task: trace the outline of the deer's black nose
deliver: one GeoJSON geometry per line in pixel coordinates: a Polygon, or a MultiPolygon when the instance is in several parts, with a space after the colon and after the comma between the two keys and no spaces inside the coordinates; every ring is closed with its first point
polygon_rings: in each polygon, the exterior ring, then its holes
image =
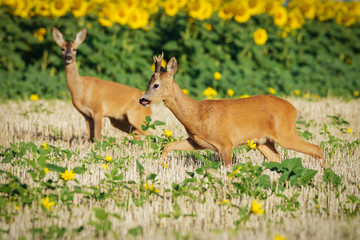
{"type": "Polygon", "coordinates": [[[65,60],[70,61],[72,60],[72,56],[70,55],[66,55],[65,58],[65,60]]]}

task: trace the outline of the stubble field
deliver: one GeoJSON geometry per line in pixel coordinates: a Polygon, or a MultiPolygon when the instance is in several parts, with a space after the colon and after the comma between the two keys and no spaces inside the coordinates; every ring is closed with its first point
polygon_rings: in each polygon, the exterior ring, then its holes
{"type": "Polygon", "coordinates": [[[60,101],[10,102],[0,104],[0,175],[0,236],[4,239],[37,239],[41,238],[94,239],[277,239],[360,239],[360,173],[360,105],[358,100],[347,102],[329,98],[313,101],[292,98],[288,99],[299,111],[298,133],[312,143],[322,145],[329,169],[322,169],[318,161],[307,155],[278,147],[284,159],[293,159],[273,166],[257,151],[246,146],[233,150],[233,167],[226,169],[219,164],[219,156],[208,151],[188,152],[171,152],[164,163],[159,162],[160,149],[169,141],[186,138],[186,131],[165,106],[161,104],[153,106],[152,123],[156,120],[163,121],[166,125],[159,125],[152,131],[155,137],[149,140],[133,141],[131,137],[112,127],[107,119],[103,123],[103,142],[91,144],[87,142],[84,119],[69,102],[60,101]],[[62,174],[67,170],[74,170],[74,180],[65,180],[62,174]],[[163,128],[172,132],[171,137],[164,135],[163,128]],[[253,206],[255,200],[261,204],[260,209],[253,206]]]}

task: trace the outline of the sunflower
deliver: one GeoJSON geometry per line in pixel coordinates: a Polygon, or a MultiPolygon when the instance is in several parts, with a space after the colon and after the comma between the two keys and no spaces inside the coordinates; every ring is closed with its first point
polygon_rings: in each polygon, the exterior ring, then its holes
{"type": "Polygon", "coordinates": [[[86,15],[88,11],[89,6],[89,2],[84,0],[74,0],[73,3],[73,7],[71,11],[73,15],[77,18],[81,17],[86,16],[86,15]]]}
{"type": "Polygon", "coordinates": [[[129,18],[129,20],[128,24],[131,29],[138,29],[144,27],[148,24],[149,18],[149,13],[143,9],[139,9],[137,10],[132,12],[129,18]]]}
{"type": "Polygon", "coordinates": [[[269,15],[273,15],[276,9],[277,11],[278,7],[281,7],[281,2],[277,0],[278,1],[269,0],[267,2],[266,0],[265,7],[265,13],[266,11],[269,15]]]}
{"type": "Polygon", "coordinates": [[[262,28],[260,28],[256,30],[253,35],[254,41],[257,45],[264,45],[266,42],[268,38],[268,36],[266,30],[262,28]]]}
{"type": "Polygon", "coordinates": [[[142,1],[141,2],[141,7],[147,10],[150,14],[155,13],[158,11],[159,1],[157,0],[144,0],[142,1]]]}
{"type": "Polygon", "coordinates": [[[120,3],[117,7],[116,11],[115,12],[115,18],[116,22],[117,22],[122,25],[126,25],[128,23],[129,15],[130,15],[128,11],[126,9],[126,4],[122,3],[120,3]]]}
{"type": "Polygon", "coordinates": [[[274,10],[273,19],[274,17],[274,24],[280,27],[284,26],[287,22],[287,12],[285,8],[281,6],[274,10]]]}
{"type": "Polygon", "coordinates": [[[168,0],[164,3],[163,7],[165,12],[168,16],[175,16],[177,13],[179,9],[177,2],[179,1],[176,0],[168,0]]]}
{"type": "Polygon", "coordinates": [[[265,9],[265,5],[263,1],[261,0],[249,0],[248,2],[249,10],[251,15],[261,14],[264,13],[265,9]]]}
{"type": "Polygon", "coordinates": [[[288,18],[287,25],[288,25],[290,29],[300,29],[304,23],[304,19],[302,14],[300,10],[299,9],[295,9],[288,13],[288,18]]]}
{"type": "Polygon", "coordinates": [[[70,8],[70,6],[69,1],[61,0],[55,0],[50,3],[50,11],[52,15],[56,17],[60,17],[65,16],[68,11],[70,8]]]}
{"type": "Polygon", "coordinates": [[[205,5],[205,1],[203,0],[198,0],[200,1],[195,1],[193,2],[189,5],[189,9],[188,13],[190,17],[194,18],[201,19],[203,14],[205,5]]]}
{"type": "Polygon", "coordinates": [[[236,22],[242,23],[246,22],[250,19],[251,15],[249,9],[249,8],[246,2],[239,2],[239,4],[235,7],[234,12],[234,18],[236,22]]]}
{"type": "Polygon", "coordinates": [[[232,3],[226,3],[228,4],[224,4],[223,6],[219,8],[218,12],[218,16],[223,20],[230,20],[233,16],[233,7],[234,7],[232,3]]]}
{"type": "Polygon", "coordinates": [[[37,3],[35,7],[35,13],[40,16],[42,17],[46,17],[50,16],[51,12],[50,11],[50,6],[48,2],[49,1],[41,1],[37,2],[37,3]]]}

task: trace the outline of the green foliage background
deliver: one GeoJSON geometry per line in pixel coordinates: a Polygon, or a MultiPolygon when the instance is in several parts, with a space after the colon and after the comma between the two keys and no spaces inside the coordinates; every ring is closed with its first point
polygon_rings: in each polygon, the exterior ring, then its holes
{"type": "Polygon", "coordinates": [[[254,95],[268,93],[268,88],[273,87],[279,95],[292,95],[295,89],[321,96],[334,96],[350,98],[355,90],[360,91],[360,32],[359,23],[349,27],[337,25],[335,21],[323,22],[308,19],[302,28],[285,38],[280,37],[280,29],[273,25],[273,19],[266,15],[258,15],[251,18],[247,23],[241,24],[231,21],[223,22],[215,15],[208,20],[189,23],[189,17],[183,12],[172,18],[160,13],[150,16],[155,25],[148,30],[134,30],[118,25],[108,28],[102,27],[94,16],[75,18],[69,15],[65,17],[52,19],[35,17],[28,19],[19,18],[0,9],[0,99],[27,99],[30,94],[36,93],[42,98],[69,98],[60,48],[56,44],[52,38],[51,29],[55,26],[63,32],[66,40],[70,41],[81,28],[90,26],[86,40],[81,46],[77,58],[80,74],[92,76],[133,86],[145,90],[151,75],[152,55],[164,53],[167,61],[174,55],[178,61],[178,72],[175,79],[180,86],[189,90],[192,97],[199,99],[204,98],[203,91],[206,87],[214,87],[219,93],[218,97],[225,97],[228,88],[235,90],[235,97],[245,94],[254,95]],[[256,45],[253,40],[253,32],[260,26],[268,31],[268,42],[263,46],[256,45]],[[46,28],[47,33],[43,42],[33,36],[34,32],[41,27],[46,28]],[[216,70],[222,74],[221,80],[214,80],[213,74],[216,70]],[[211,24],[213,29],[208,31],[205,24],[211,24]]]}

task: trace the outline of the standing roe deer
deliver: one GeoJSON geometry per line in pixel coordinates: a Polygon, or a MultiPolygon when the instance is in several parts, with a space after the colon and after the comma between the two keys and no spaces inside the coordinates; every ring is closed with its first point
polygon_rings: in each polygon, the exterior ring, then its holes
{"type": "Polygon", "coordinates": [[[102,118],[109,117],[112,125],[121,130],[128,133],[136,133],[135,138],[140,138],[140,134],[145,134],[140,125],[145,121],[146,116],[150,116],[152,112],[151,109],[144,108],[137,103],[142,94],[140,90],[132,87],[109,81],[102,80],[94,77],[82,76],[79,75],[76,63],[77,48],[86,39],[86,30],[85,28],[77,33],[75,39],[71,42],[66,42],[62,34],[57,28],[53,28],[52,33],[54,40],[62,48],[62,57],[65,64],[65,68],[67,85],[71,93],[73,105],[85,118],[88,132],[89,142],[94,138],[99,141],[101,140],[102,118]]]}
{"type": "Polygon", "coordinates": [[[326,167],[326,163],[321,150],[320,146],[315,145],[304,141],[297,135],[295,128],[295,123],[297,115],[297,111],[288,101],[272,96],[264,95],[247,98],[230,100],[208,100],[196,101],[184,94],[173,78],[177,70],[177,62],[174,57],[168,62],[166,70],[161,67],[161,63],[163,56],[163,52],[161,56],[153,58],[156,66],[155,72],[152,76],[146,91],[139,101],[144,107],[162,101],[185,127],[189,137],[181,141],[169,143],[163,150],[161,156],[161,161],[163,161],[169,151],[180,150],[210,149],[219,153],[225,166],[232,164],[232,149],[237,146],[246,144],[248,140],[253,140],[262,154],[271,161],[280,162],[281,158],[274,145],[275,142],[286,148],[295,150],[315,157],[320,160],[321,167],[326,167]]]}

